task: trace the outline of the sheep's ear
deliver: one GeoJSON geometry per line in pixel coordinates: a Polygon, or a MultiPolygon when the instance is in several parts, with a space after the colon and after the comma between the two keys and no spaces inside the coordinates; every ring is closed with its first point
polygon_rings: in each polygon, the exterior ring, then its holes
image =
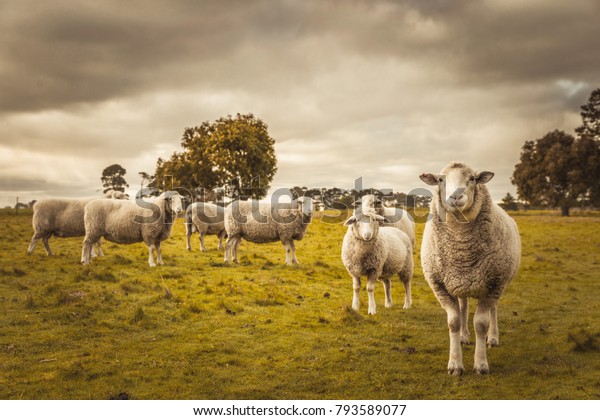
{"type": "Polygon", "coordinates": [[[350,226],[354,224],[357,220],[355,216],[353,214],[344,224],[344,226],[350,226]]]}
{"type": "Polygon", "coordinates": [[[420,175],[420,179],[427,184],[433,186],[438,184],[438,175],[437,175],[430,173],[424,173],[420,175]]]}
{"type": "Polygon", "coordinates": [[[479,184],[484,184],[488,182],[493,178],[495,174],[492,172],[487,171],[483,171],[478,174],[476,178],[476,182],[479,184]]]}

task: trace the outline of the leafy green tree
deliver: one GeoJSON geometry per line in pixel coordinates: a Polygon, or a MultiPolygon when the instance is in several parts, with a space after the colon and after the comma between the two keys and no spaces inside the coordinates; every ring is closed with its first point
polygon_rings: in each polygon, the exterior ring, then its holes
{"type": "Polygon", "coordinates": [[[210,190],[227,185],[236,185],[241,195],[261,198],[265,196],[277,169],[274,147],[275,140],[268,135],[267,124],[250,114],[243,115],[238,114],[234,117],[228,116],[217,120],[213,123],[205,122],[198,126],[184,129],[181,145],[185,149],[181,153],[175,152],[168,160],[158,159],[155,178],[150,185],[159,188],[181,187],[194,192],[210,190]]]}
{"type": "Polygon", "coordinates": [[[589,137],[596,141],[600,141],[600,89],[596,89],[591,94],[587,103],[581,106],[582,125],[574,130],[581,137],[589,137]]]}
{"type": "Polygon", "coordinates": [[[127,183],[124,178],[126,171],[121,165],[117,164],[113,164],[105,168],[102,173],[101,179],[104,190],[102,191],[105,193],[110,190],[125,192],[125,188],[130,187],[127,183]]]}
{"type": "Polygon", "coordinates": [[[576,139],[563,131],[555,130],[536,140],[526,141],[522,148],[520,161],[515,167],[511,181],[516,186],[519,198],[533,205],[560,207],[563,216],[568,216],[571,207],[581,204],[583,200],[590,196],[592,190],[598,178],[592,179],[587,175],[595,169],[589,165],[589,161],[583,151],[593,151],[593,143],[588,140],[576,139]]]}

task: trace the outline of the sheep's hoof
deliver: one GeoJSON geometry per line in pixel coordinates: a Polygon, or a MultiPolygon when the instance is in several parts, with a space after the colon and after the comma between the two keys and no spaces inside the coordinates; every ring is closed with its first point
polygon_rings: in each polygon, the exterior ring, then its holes
{"type": "Polygon", "coordinates": [[[455,376],[459,376],[463,374],[464,370],[463,366],[462,366],[455,362],[449,362],[448,367],[448,374],[451,375],[455,376]]]}
{"type": "Polygon", "coordinates": [[[492,338],[488,338],[487,343],[488,347],[498,347],[499,345],[499,341],[497,338],[493,337],[492,338]]]}
{"type": "Polygon", "coordinates": [[[461,344],[465,344],[466,345],[470,344],[470,342],[469,335],[462,335],[461,334],[460,339],[461,344]]]}
{"type": "Polygon", "coordinates": [[[484,362],[474,366],[474,371],[478,374],[482,375],[489,374],[489,368],[488,364],[484,362]]]}
{"type": "Polygon", "coordinates": [[[376,309],[372,308],[374,309],[369,309],[368,311],[368,315],[375,315],[376,313],[376,309]]]}
{"type": "Polygon", "coordinates": [[[412,302],[405,302],[403,306],[403,309],[408,309],[412,306],[412,302]]]}
{"type": "Polygon", "coordinates": [[[393,303],[391,302],[388,303],[387,301],[385,304],[386,309],[387,308],[391,308],[393,305],[393,303]]]}

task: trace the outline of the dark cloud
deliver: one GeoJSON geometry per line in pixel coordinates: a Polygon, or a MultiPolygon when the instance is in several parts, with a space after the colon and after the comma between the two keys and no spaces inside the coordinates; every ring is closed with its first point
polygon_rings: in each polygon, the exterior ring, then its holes
{"type": "Polygon", "coordinates": [[[372,1],[368,0],[244,1],[55,1],[9,0],[0,2],[0,145],[7,153],[0,157],[0,173],[7,191],[50,191],[52,186],[74,177],[78,182],[65,186],[86,195],[96,187],[98,170],[117,161],[124,164],[134,177],[137,171],[152,171],[158,156],[167,157],[178,148],[183,128],[229,114],[252,112],[267,123],[276,141],[281,162],[275,182],[293,184],[351,182],[361,175],[371,182],[405,188],[412,187],[413,171],[441,169],[448,161],[457,159],[498,173],[494,181],[505,191],[522,143],[556,128],[571,131],[577,125],[578,111],[592,90],[600,85],[600,54],[598,50],[600,5],[596,0],[548,1],[490,0],[372,1]],[[14,161],[53,176],[19,177],[14,161]],[[61,173],[61,159],[73,165],[61,173]],[[338,157],[333,169],[331,156],[338,157]]]}

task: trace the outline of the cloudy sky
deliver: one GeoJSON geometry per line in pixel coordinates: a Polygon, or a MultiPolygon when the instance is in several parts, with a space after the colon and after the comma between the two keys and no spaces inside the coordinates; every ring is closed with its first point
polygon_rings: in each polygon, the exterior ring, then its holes
{"type": "Polygon", "coordinates": [[[600,2],[596,0],[476,0],[340,1],[329,0],[68,1],[0,0],[0,205],[13,204],[17,195],[24,201],[45,196],[90,196],[100,188],[101,169],[117,162],[127,169],[126,179],[133,188],[140,183],[139,171],[154,172],[156,160],[178,150],[184,128],[238,113],[252,113],[267,123],[275,141],[279,168],[272,187],[306,186],[351,188],[360,176],[365,187],[387,188],[405,192],[424,186],[417,177],[422,171],[437,172],[451,160],[463,160],[476,169],[495,171],[496,177],[488,184],[495,199],[515,190],[509,181],[524,141],[538,138],[557,128],[572,133],[580,123],[579,108],[600,84],[600,2]]]}

